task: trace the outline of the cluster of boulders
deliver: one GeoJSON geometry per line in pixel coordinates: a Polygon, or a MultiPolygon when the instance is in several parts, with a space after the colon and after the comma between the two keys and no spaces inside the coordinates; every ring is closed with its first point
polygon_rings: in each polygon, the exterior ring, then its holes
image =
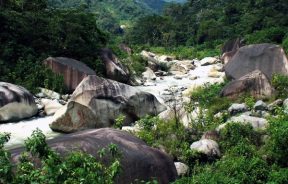
{"type": "MultiPolygon", "coordinates": [[[[271,82],[273,73],[278,73],[288,75],[288,63],[286,55],[281,47],[271,44],[262,44],[243,46],[241,39],[228,42],[223,48],[223,54],[221,59],[217,57],[207,57],[200,60],[196,59],[190,60],[178,60],[171,56],[159,55],[142,50],[141,55],[149,63],[142,75],[143,86],[157,86],[157,82],[167,79],[181,82],[188,79],[187,85],[168,86],[159,95],[164,98],[165,105],[161,104],[158,99],[152,94],[126,84],[134,84],[130,76],[129,70],[123,66],[110,49],[102,49],[100,58],[103,62],[108,80],[97,76],[94,71],[80,61],[62,57],[48,58],[43,62],[56,73],[64,76],[65,86],[72,95],[61,95],[48,89],[40,88],[40,92],[34,96],[24,88],[8,83],[0,82],[0,122],[15,121],[35,116],[38,112],[38,116],[53,115],[53,121],[50,126],[52,130],[73,134],[62,136],[49,141],[49,145],[60,153],[64,155],[74,150],[82,150],[95,156],[100,149],[111,143],[115,143],[123,154],[122,165],[124,170],[117,179],[118,183],[133,183],[136,179],[145,180],[156,178],[161,183],[167,183],[174,180],[177,175],[185,175],[188,171],[188,166],[179,162],[173,163],[172,159],[163,152],[149,147],[140,140],[123,131],[106,128],[114,125],[116,118],[120,115],[124,115],[123,126],[122,130],[137,132],[140,128],[136,125],[130,126],[137,120],[146,115],[159,115],[163,119],[170,119],[175,117],[175,110],[180,121],[188,128],[191,120],[198,117],[201,109],[197,108],[189,114],[183,107],[183,102],[189,102],[189,94],[199,87],[209,83],[222,83],[225,77],[232,80],[222,91],[220,95],[231,98],[236,98],[243,94],[249,94],[257,99],[271,97],[274,92],[271,82]],[[165,72],[160,68],[170,69],[165,72]],[[84,130],[98,128],[98,130],[84,130]]],[[[237,122],[243,124],[249,124],[256,129],[265,129],[268,124],[266,118],[274,112],[277,107],[282,106],[288,110],[288,99],[284,101],[278,100],[268,105],[262,101],[257,101],[252,109],[245,104],[234,104],[226,111],[216,114],[215,117],[220,117],[224,113],[229,113],[232,117],[214,130],[205,133],[200,140],[191,144],[190,148],[210,157],[220,157],[221,153],[217,142],[219,138],[218,134],[227,124],[237,122]]],[[[21,149],[15,149],[12,154],[16,162],[21,149]]]]}
{"type": "Polygon", "coordinates": [[[241,47],[234,48],[233,52],[227,52],[223,54],[222,58],[225,63],[224,69],[227,78],[233,80],[223,89],[222,94],[223,96],[227,96],[232,98],[236,98],[244,93],[249,94],[257,98],[268,98],[272,96],[274,90],[271,84],[273,74],[279,74],[288,75],[288,62],[287,57],[284,51],[280,46],[272,44],[256,44],[254,45],[249,45],[241,47]]]}
{"type": "MultiPolygon", "coordinates": [[[[156,115],[167,108],[160,103],[154,95],[140,90],[134,87],[112,80],[102,78],[95,75],[82,63],[78,61],[66,58],[49,58],[44,61],[55,73],[64,74],[64,81],[68,90],[74,91],[72,95],[61,95],[48,89],[40,88],[40,92],[34,96],[27,90],[23,87],[4,82],[0,83],[0,122],[6,122],[17,121],[35,116],[39,116],[54,115],[50,126],[53,130],[66,133],[77,132],[81,130],[110,127],[115,124],[115,119],[120,115],[124,115],[123,125],[129,125],[136,120],[149,114],[156,115]]],[[[132,183],[138,180],[148,181],[152,178],[157,179],[159,183],[168,183],[175,180],[177,174],[175,166],[172,160],[168,155],[150,147],[140,140],[131,135],[119,130],[109,129],[99,129],[61,136],[53,139],[49,145],[63,156],[72,151],[83,151],[96,156],[99,150],[111,143],[115,143],[118,147],[122,155],[121,162],[123,172],[121,172],[116,183],[132,183]]],[[[124,73],[120,70],[121,66],[109,51],[103,49],[102,59],[106,59],[105,65],[110,77],[116,76],[115,79],[124,80],[124,73]]],[[[22,149],[12,150],[13,157],[16,163],[22,149]]]]}
{"type": "MultiPolygon", "coordinates": [[[[276,109],[283,106],[283,107],[288,113],[288,99],[284,100],[278,99],[271,103],[267,104],[261,100],[257,101],[251,109],[245,103],[239,104],[233,104],[228,108],[226,112],[222,112],[223,114],[228,112],[231,117],[224,123],[220,125],[214,130],[205,132],[200,141],[193,142],[190,148],[193,150],[197,151],[210,157],[220,157],[221,153],[217,142],[219,139],[219,132],[228,124],[235,123],[239,123],[244,125],[248,124],[252,126],[256,130],[264,130],[268,127],[268,123],[267,119],[270,115],[271,117],[276,109]]],[[[215,117],[219,117],[219,115],[215,115],[215,117]]]]}
{"type": "Polygon", "coordinates": [[[107,79],[102,78],[95,75],[87,77],[81,82],[72,95],[68,103],[54,115],[54,120],[50,126],[53,130],[68,133],[90,128],[112,127],[115,123],[115,119],[120,115],[124,115],[123,125],[128,125],[146,115],[156,115],[165,110],[167,108],[159,102],[154,95],[139,90],[131,86],[107,79]]]}

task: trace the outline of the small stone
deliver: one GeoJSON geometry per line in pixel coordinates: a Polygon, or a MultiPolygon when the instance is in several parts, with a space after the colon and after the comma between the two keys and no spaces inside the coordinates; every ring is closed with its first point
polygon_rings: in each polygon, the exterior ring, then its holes
{"type": "Polygon", "coordinates": [[[176,162],[174,163],[177,171],[178,176],[184,176],[188,173],[189,167],[185,164],[180,162],[176,162]]]}
{"type": "Polygon", "coordinates": [[[234,115],[238,113],[247,111],[248,110],[248,106],[247,108],[246,104],[242,103],[243,104],[235,104],[237,103],[233,104],[229,107],[228,112],[232,115],[234,115]]]}
{"type": "Polygon", "coordinates": [[[256,102],[253,108],[255,109],[253,110],[258,110],[262,111],[263,110],[267,110],[268,108],[266,103],[261,100],[260,100],[256,102]]]}
{"type": "Polygon", "coordinates": [[[218,156],[218,157],[220,156],[220,152],[218,144],[216,141],[208,139],[203,139],[196,142],[193,142],[191,146],[190,145],[190,149],[195,150],[199,152],[207,155],[208,156],[218,156]]]}
{"type": "Polygon", "coordinates": [[[283,105],[283,100],[281,99],[277,99],[277,100],[268,105],[268,109],[269,111],[273,111],[278,107],[279,107],[283,105]]]}

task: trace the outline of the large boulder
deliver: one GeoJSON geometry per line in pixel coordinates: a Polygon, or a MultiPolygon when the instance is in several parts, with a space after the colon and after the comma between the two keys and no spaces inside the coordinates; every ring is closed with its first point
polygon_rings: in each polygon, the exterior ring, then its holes
{"type": "MultiPolygon", "coordinates": [[[[140,180],[149,181],[152,179],[156,179],[159,183],[164,184],[172,182],[176,179],[177,175],[176,169],[172,160],[168,155],[161,151],[150,147],[141,140],[124,131],[107,128],[103,128],[105,129],[89,130],[72,134],[64,135],[48,141],[49,146],[62,156],[66,155],[74,151],[82,151],[98,158],[98,153],[102,148],[106,148],[111,143],[116,144],[121,155],[120,160],[122,169],[119,175],[116,179],[115,183],[122,184],[134,183],[136,179],[140,180]]],[[[17,149],[11,150],[13,162],[19,162],[20,153],[25,149],[19,148],[17,149]]]]}
{"type": "Polygon", "coordinates": [[[74,92],[69,102],[54,115],[54,120],[50,126],[54,130],[64,132],[73,132],[89,128],[99,128],[112,126],[115,122],[115,119],[121,114],[126,117],[122,125],[129,125],[136,120],[147,115],[156,115],[166,109],[156,98],[155,96],[149,93],[141,91],[131,86],[107,79],[102,78],[94,75],[86,77],[79,85],[74,92]]]}
{"type": "Polygon", "coordinates": [[[0,82],[0,122],[15,121],[16,121],[33,116],[37,113],[38,109],[35,102],[33,95],[27,90],[23,87],[19,86],[9,83],[4,82],[0,82]]]}
{"type": "Polygon", "coordinates": [[[256,98],[262,98],[271,97],[274,91],[274,90],[266,76],[260,71],[258,70],[252,71],[254,72],[249,73],[237,80],[235,80],[226,85],[221,92],[221,96],[226,96],[232,98],[236,98],[241,95],[247,93],[256,98]]]}
{"type": "Polygon", "coordinates": [[[100,56],[101,59],[105,66],[105,71],[106,75],[108,78],[119,82],[128,83],[130,78],[130,74],[128,69],[122,65],[118,59],[112,51],[111,49],[105,48],[106,49],[101,49],[100,56]]]}
{"type": "Polygon", "coordinates": [[[255,70],[259,70],[266,75],[270,82],[273,74],[277,73],[281,74],[288,75],[288,61],[284,51],[280,46],[272,44],[257,44],[245,46],[240,48],[230,61],[225,65],[225,71],[227,78],[234,79],[238,79],[251,72],[255,70]]]}
{"type": "Polygon", "coordinates": [[[225,63],[223,64],[227,64],[233,57],[236,53],[239,48],[243,46],[244,46],[244,41],[239,38],[235,38],[237,39],[228,40],[224,45],[222,48],[222,55],[221,60],[225,63]]]}
{"type": "Polygon", "coordinates": [[[94,71],[82,62],[70,58],[60,57],[50,57],[43,61],[43,63],[51,69],[54,73],[58,74],[63,75],[65,85],[68,91],[69,92],[73,92],[78,85],[86,76],[91,75],[96,75],[95,71],[94,71]]]}

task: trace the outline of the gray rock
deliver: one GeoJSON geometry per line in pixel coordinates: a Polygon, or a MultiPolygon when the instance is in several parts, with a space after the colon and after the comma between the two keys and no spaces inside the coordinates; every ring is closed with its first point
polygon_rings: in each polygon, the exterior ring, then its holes
{"type": "Polygon", "coordinates": [[[220,136],[218,132],[214,130],[213,131],[209,131],[205,132],[204,133],[201,138],[201,140],[204,139],[208,139],[212,140],[217,141],[220,139],[220,136]]]}
{"type": "Polygon", "coordinates": [[[81,82],[74,92],[69,102],[54,115],[54,120],[50,126],[53,130],[68,133],[90,128],[100,128],[113,126],[117,117],[121,114],[126,117],[123,123],[124,126],[130,125],[138,119],[147,115],[156,115],[165,110],[167,108],[159,102],[154,95],[139,90],[131,86],[96,76],[88,76],[81,82]]]}
{"type": "Polygon", "coordinates": [[[261,100],[258,100],[253,107],[254,109],[254,110],[258,111],[259,109],[261,111],[268,110],[267,104],[261,100]]]}
{"type": "Polygon", "coordinates": [[[219,131],[224,128],[227,124],[232,123],[249,124],[255,129],[255,130],[260,129],[262,130],[267,128],[268,124],[268,121],[266,119],[257,117],[254,117],[242,114],[243,115],[239,115],[241,116],[235,117],[235,116],[229,119],[226,123],[220,125],[215,129],[218,131],[219,131]]]}
{"type": "Polygon", "coordinates": [[[41,92],[35,95],[42,98],[45,98],[55,99],[59,100],[61,97],[62,96],[58,93],[54,91],[47,89],[43,88],[39,88],[41,92]],[[43,96],[45,97],[40,97],[43,96]]]}
{"type": "Polygon", "coordinates": [[[111,49],[105,48],[100,50],[100,57],[105,66],[105,71],[107,78],[120,82],[124,83],[128,83],[130,79],[130,74],[129,70],[125,66],[121,64],[120,60],[118,59],[111,49]]]}
{"type": "Polygon", "coordinates": [[[204,58],[200,61],[201,65],[201,66],[205,66],[215,64],[219,61],[217,58],[213,57],[208,57],[204,58]]]}
{"type": "Polygon", "coordinates": [[[284,100],[283,105],[284,109],[288,109],[288,98],[284,100]]]}
{"type": "Polygon", "coordinates": [[[221,96],[225,96],[231,98],[237,98],[242,95],[245,94],[249,94],[254,97],[257,98],[269,98],[273,95],[274,91],[274,90],[266,76],[261,71],[257,70],[251,72],[237,80],[235,80],[226,85],[221,92],[221,96]]]}
{"type": "Polygon", "coordinates": [[[208,156],[216,157],[220,157],[220,152],[219,147],[216,141],[208,139],[202,139],[198,141],[191,144],[190,149],[197,151],[204,154],[208,156]]]}
{"type": "MultiPolygon", "coordinates": [[[[63,135],[47,141],[48,145],[62,156],[66,155],[74,151],[82,151],[97,158],[99,157],[98,152],[104,148],[106,148],[111,144],[115,144],[117,147],[121,155],[120,159],[121,171],[116,178],[115,183],[120,184],[127,184],[134,183],[137,178],[140,181],[150,181],[152,178],[157,180],[158,183],[171,183],[177,178],[177,172],[173,160],[166,154],[157,149],[150,147],[141,140],[127,132],[108,128],[102,128],[104,129],[92,130],[88,130],[77,133],[63,135]]],[[[11,150],[12,159],[13,163],[19,163],[19,159],[24,148],[19,148],[11,150]]],[[[37,163],[41,164],[40,160],[35,157],[32,160],[37,163]]],[[[104,161],[109,159],[109,154],[104,155],[104,161]]]]}
{"type": "Polygon", "coordinates": [[[45,112],[48,116],[51,115],[55,114],[57,111],[63,107],[64,106],[60,104],[57,100],[43,99],[42,98],[41,102],[44,106],[44,110],[45,112]]]}
{"type": "Polygon", "coordinates": [[[143,79],[147,81],[152,80],[156,80],[157,77],[153,71],[148,67],[146,67],[146,71],[142,73],[142,75],[143,79]]]}
{"type": "Polygon", "coordinates": [[[242,103],[244,104],[237,104],[235,103],[233,104],[229,107],[228,112],[232,115],[243,112],[248,111],[248,106],[247,108],[246,104],[242,103]]]}
{"type": "Polygon", "coordinates": [[[61,99],[67,102],[69,100],[70,96],[69,94],[65,94],[67,95],[63,95],[62,94],[61,99]]]}
{"type": "Polygon", "coordinates": [[[65,86],[68,91],[69,92],[73,92],[78,85],[86,76],[91,75],[96,75],[95,71],[90,68],[85,64],[80,61],[75,60],[70,58],[60,57],[50,57],[43,61],[43,62],[46,66],[50,68],[54,73],[61,75],[64,77],[64,82],[65,86]]]}
{"type": "Polygon", "coordinates": [[[174,163],[177,171],[178,176],[184,176],[188,173],[189,169],[189,167],[185,164],[180,162],[176,162],[174,163]]]}
{"type": "Polygon", "coordinates": [[[225,71],[227,78],[232,79],[238,79],[251,72],[257,70],[261,71],[268,79],[270,82],[273,74],[277,73],[281,74],[288,75],[288,61],[284,50],[278,45],[270,44],[264,43],[266,44],[261,44],[249,45],[239,48],[236,53],[233,57],[225,66],[225,71]]]}
{"type": "Polygon", "coordinates": [[[268,109],[269,111],[273,111],[278,107],[282,106],[283,104],[283,100],[282,99],[278,99],[276,100],[270,104],[268,105],[268,109]]]}
{"type": "Polygon", "coordinates": [[[0,122],[15,121],[22,120],[22,119],[31,117],[38,113],[38,109],[33,96],[28,90],[23,87],[19,86],[9,83],[4,82],[0,82],[0,122]]]}

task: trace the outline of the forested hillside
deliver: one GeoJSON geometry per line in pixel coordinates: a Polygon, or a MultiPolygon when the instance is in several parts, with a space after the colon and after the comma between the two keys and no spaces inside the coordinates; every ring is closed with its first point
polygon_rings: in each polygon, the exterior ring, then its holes
{"type": "Polygon", "coordinates": [[[107,41],[107,36],[103,32],[99,30],[95,23],[96,21],[95,15],[90,13],[79,10],[73,9],[60,10],[56,9],[48,9],[47,1],[43,0],[37,0],[33,1],[23,1],[22,3],[17,1],[1,1],[0,12],[0,74],[0,81],[5,81],[23,85],[29,89],[35,89],[35,86],[44,86],[44,81],[47,81],[45,86],[57,90],[61,90],[61,78],[54,75],[47,69],[42,66],[42,61],[49,56],[65,56],[80,60],[97,71],[101,73],[101,67],[98,61],[98,49],[104,47],[107,41]]]}
{"type": "Polygon", "coordinates": [[[139,18],[146,16],[150,14],[160,14],[165,4],[164,0],[120,0],[122,1],[116,0],[49,0],[49,4],[51,7],[62,8],[77,8],[81,7],[87,11],[91,12],[96,14],[97,18],[98,25],[102,28],[110,32],[115,33],[121,33],[120,26],[121,25],[129,26],[135,21],[139,18]]]}
{"type": "Polygon", "coordinates": [[[287,0],[276,0],[254,1],[250,0],[236,1],[222,0],[218,1],[204,0],[191,0],[183,5],[179,4],[174,4],[165,9],[163,16],[157,15],[145,17],[139,20],[128,36],[130,43],[137,44],[147,44],[157,46],[173,47],[179,45],[193,46],[205,43],[212,47],[220,43],[219,40],[226,40],[231,38],[240,37],[244,38],[249,43],[272,42],[281,44],[287,35],[288,19],[286,15],[288,8],[287,0]]]}

